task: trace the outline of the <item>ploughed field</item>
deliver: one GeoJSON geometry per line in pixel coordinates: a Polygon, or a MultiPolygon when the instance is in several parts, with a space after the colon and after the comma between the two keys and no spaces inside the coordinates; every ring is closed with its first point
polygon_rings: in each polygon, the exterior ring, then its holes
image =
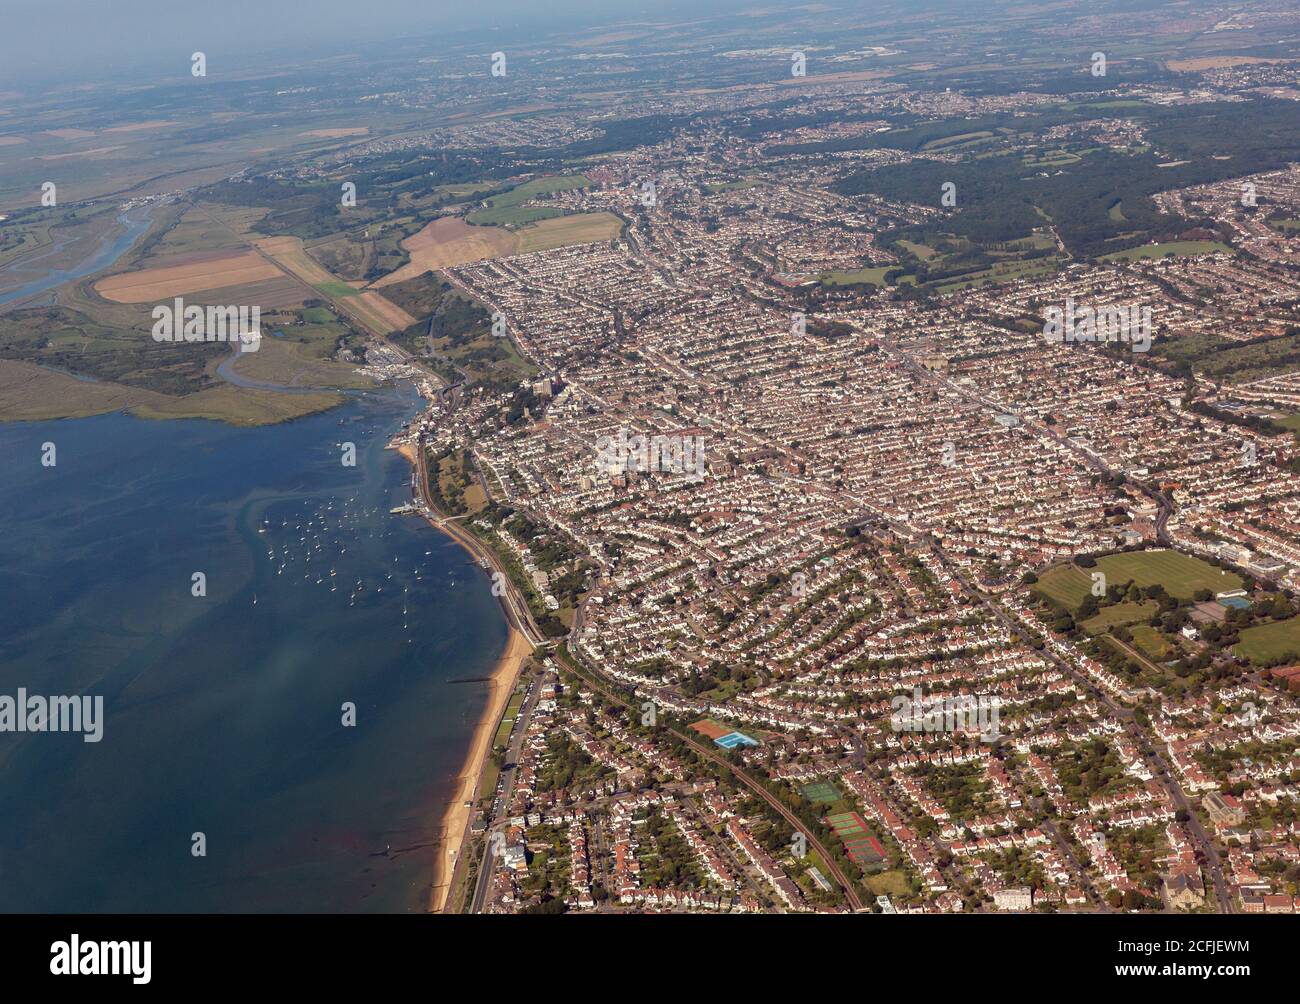
{"type": "Polygon", "coordinates": [[[165,300],[175,296],[285,277],[283,272],[256,252],[249,250],[236,252],[222,251],[187,255],[172,262],[107,277],[95,283],[95,290],[106,299],[118,303],[145,303],[165,300]]]}

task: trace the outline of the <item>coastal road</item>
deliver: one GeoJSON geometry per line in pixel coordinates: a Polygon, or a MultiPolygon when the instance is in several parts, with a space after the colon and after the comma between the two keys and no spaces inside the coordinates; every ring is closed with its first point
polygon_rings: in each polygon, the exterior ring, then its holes
{"type": "MultiPolygon", "coordinates": [[[[506,797],[512,789],[519,759],[522,754],[522,746],[532,714],[540,697],[540,692],[535,678],[516,717],[504,759],[506,766],[499,776],[497,787],[503,794],[499,812],[493,812],[484,832],[489,835],[508,818],[509,805],[506,797]]],[[[492,844],[490,837],[485,840],[478,868],[475,886],[468,911],[475,914],[481,911],[489,890],[493,873],[492,844]]],[[[479,792],[480,797],[487,793],[479,792]]],[[[492,808],[496,808],[495,799],[492,808]]]]}
{"type": "MultiPolygon", "coordinates": [[[[450,517],[440,516],[430,522],[452,537],[481,562],[487,562],[492,572],[499,572],[501,577],[495,581],[503,583],[500,599],[510,625],[524,635],[534,647],[544,646],[549,641],[537,625],[525,601],[495,553],[450,517]]],[[[430,512],[438,513],[429,491],[429,474],[427,464],[427,455],[422,436],[415,443],[420,499],[430,512]]]]}
{"type": "MultiPolygon", "coordinates": [[[[536,624],[526,602],[495,554],[473,535],[448,517],[438,516],[429,520],[433,525],[449,535],[478,560],[500,575],[495,581],[503,584],[499,598],[511,629],[518,632],[535,648],[547,645],[547,640],[536,624]]],[[[427,458],[423,437],[419,436],[415,441],[416,480],[420,500],[430,513],[439,513],[430,494],[427,458]]],[[[491,843],[485,840],[485,849],[474,894],[474,911],[480,908],[490,874],[487,852],[491,843]]],[[[462,853],[458,857],[450,877],[444,909],[452,902],[453,894],[463,880],[468,856],[462,853]]],[[[516,762],[524,730],[517,722],[514,740],[506,762],[516,762]]],[[[467,847],[471,813],[459,846],[467,847]]],[[[475,791],[476,798],[483,796],[483,792],[475,791]]],[[[536,696],[534,692],[530,696],[535,704],[536,696]]],[[[503,785],[502,790],[509,791],[508,785],[503,785]]],[[[521,713],[519,722],[526,721],[521,713]]],[[[517,681],[511,680],[512,689],[517,681]]]]}

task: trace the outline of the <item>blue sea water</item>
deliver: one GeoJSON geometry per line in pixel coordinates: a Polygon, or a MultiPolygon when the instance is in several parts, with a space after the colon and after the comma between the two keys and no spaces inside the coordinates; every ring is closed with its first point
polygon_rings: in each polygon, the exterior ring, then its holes
{"type": "Polygon", "coordinates": [[[151,422],[121,415],[0,427],[0,696],[86,694],[104,697],[103,739],[89,744],[76,734],[0,733],[0,911],[407,911],[425,908],[437,848],[437,824],[487,696],[485,678],[504,645],[507,629],[484,572],[455,544],[420,520],[388,514],[410,497],[408,464],[383,445],[419,405],[408,391],[367,394],[323,414],[276,426],[244,430],[208,421],[151,422]],[[356,443],[356,467],[340,463],[345,442],[356,443]],[[356,727],[342,725],[344,702],[356,703],[356,727]],[[191,595],[195,572],[206,576],[206,596],[191,595]],[[41,466],[44,443],[55,445],[55,467],[41,466]],[[192,853],[199,832],[207,845],[204,857],[192,853]]]}

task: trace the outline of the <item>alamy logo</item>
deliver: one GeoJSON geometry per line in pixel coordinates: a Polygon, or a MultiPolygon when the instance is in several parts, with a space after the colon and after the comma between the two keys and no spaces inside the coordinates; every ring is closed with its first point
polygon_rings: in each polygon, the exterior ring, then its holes
{"type": "Polygon", "coordinates": [[[19,687],[16,696],[0,695],[0,732],[80,732],[84,742],[98,742],[103,737],[103,696],[73,696],[59,695],[47,697],[28,694],[25,688],[19,687]]]}
{"type": "Polygon", "coordinates": [[[658,472],[676,474],[689,474],[701,480],[705,473],[704,451],[706,438],[701,435],[692,436],[679,433],[653,436],[629,435],[626,428],[620,428],[616,437],[603,436],[596,442],[598,471],[612,475],[628,472],[658,472]]]}
{"type": "Polygon", "coordinates": [[[1150,306],[1130,304],[1075,307],[1074,297],[1067,297],[1064,308],[1052,306],[1046,308],[1043,332],[1046,340],[1053,343],[1072,342],[1130,342],[1134,352],[1147,352],[1151,346],[1152,324],[1150,306]]]}
{"type": "Polygon", "coordinates": [[[238,342],[242,352],[257,351],[260,347],[260,306],[211,306],[185,305],[181,297],[176,297],[172,304],[159,304],[151,311],[154,322],[151,335],[156,342],[238,342]]]}
{"type": "Polygon", "coordinates": [[[982,742],[995,742],[999,737],[1000,699],[984,695],[965,695],[924,697],[920,688],[914,688],[912,696],[898,695],[891,699],[891,727],[894,732],[924,733],[943,732],[979,732],[982,742]]]}
{"type": "Polygon", "coordinates": [[[151,941],[83,941],[74,932],[68,941],[56,941],[51,944],[50,972],[54,975],[130,975],[133,983],[139,985],[148,984],[151,979],[151,941]]]}

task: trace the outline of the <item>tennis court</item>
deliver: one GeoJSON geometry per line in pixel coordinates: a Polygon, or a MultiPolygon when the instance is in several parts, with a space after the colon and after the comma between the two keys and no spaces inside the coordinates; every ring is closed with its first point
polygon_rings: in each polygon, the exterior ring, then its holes
{"type": "Polygon", "coordinates": [[[805,799],[815,804],[828,804],[836,802],[843,796],[833,784],[823,781],[819,781],[806,784],[801,787],[802,794],[805,799]]]}
{"type": "Polygon", "coordinates": [[[862,866],[876,864],[885,858],[884,846],[869,831],[865,822],[857,812],[833,813],[827,817],[827,822],[835,831],[851,860],[862,866]]]}

